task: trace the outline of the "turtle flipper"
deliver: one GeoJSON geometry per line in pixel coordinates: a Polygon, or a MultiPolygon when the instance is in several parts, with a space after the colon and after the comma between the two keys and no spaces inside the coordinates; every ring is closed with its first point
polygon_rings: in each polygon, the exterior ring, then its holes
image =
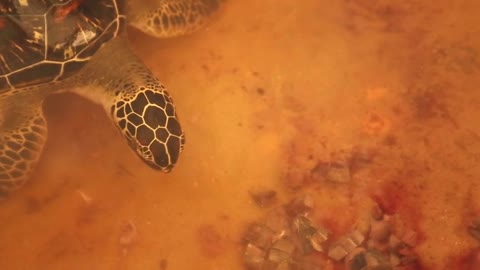
{"type": "Polygon", "coordinates": [[[46,122],[43,116],[42,107],[44,96],[40,94],[41,92],[33,88],[16,93],[10,93],[6,96],[0,97],[0,197],[6,196],[14,190],[22,186],[29,177],[41,154],[46,140],[47,132],[46,122]]]}
{"type": "Polygon", "coordinates": [[[226,0],[145,0],[143,1],[128,1],[127,16],[129,24],[151,35],[162,38],[171,37],[192,33],[206,24],[210,16],[219,9],[220,4],[226,0]]]}
{"type": "Polygon", "coordinates": [[[83,82],[90,82],[84,87],[76,87],[77,93],[103,105],[115,124],[120,130],[133,150],[139,155],[142,160],[152,167],[167,172],[174,166],[183,147],[184,141],[184,135],[179,123],[172,100],[165,88],[151,72],[131,51],[123,37],[118,37],[108,43],[93,56],[91,60],[80,73],[72,86],[76,86],[83,82]],[[92,82],[91,78],[98,78],[92,82]]]}

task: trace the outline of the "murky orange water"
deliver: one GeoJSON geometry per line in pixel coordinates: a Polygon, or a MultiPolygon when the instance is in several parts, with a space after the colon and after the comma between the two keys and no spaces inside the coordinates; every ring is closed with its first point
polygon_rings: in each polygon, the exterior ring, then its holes
{"type": "Polygon", "coordinates": [[[131,30],[131,41],[136,51],[171,90],[187,134],[187,145],[179,164],[170,175],[152,171],[134,155],[100,108],[74,95],[60,95],[49,98],[45,105],[49,128],[49,140],[34,179],[7,201],[0,203],[0,269],[242,269],[240,240],[246,225],[263,213],[251,200],[248,191],[259,186],[275,189],[281,196],[291,196],[293,187],[303,186],[318,161],[329,159],[333,153],[362,149],[373,157],[353,173],[350,184],[336,187],[316,185],[314,199],[321,217],[335,218],[347,229],[357,216],[366,211],[373,194],[388,195],[397,214],[421,230],[424,239],[416,248],[426,269],[455,269],[451,262],[479,244],[464,230],[467,220],[480,213],[480,106],[480,21],[478,17],[480,2],[474,0],[438,1],[321,1],[232,0],[208,29],[187,37],[160,41],[131,30]]]}

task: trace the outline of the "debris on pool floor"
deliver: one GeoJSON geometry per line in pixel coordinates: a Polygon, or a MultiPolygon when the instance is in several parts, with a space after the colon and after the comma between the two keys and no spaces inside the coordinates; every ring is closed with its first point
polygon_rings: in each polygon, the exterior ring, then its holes
{"type": "Polygon", "coordinates": [[[328,225],[313,221],[310,213],[316,209],[310,194],[304,194],[294,198],[288,203],[269,209],[263,218],[251,224],[243,237],[244,248],[243,261],[247,269],[258,270],[318,270],[334,266],[344,265],[344,269],[353,270],[387,269],[398,270],[420,269],[420,262],[414,248],[418,241],[418,234],[412,229],[396,227],[394,221],[397,217],[386,214],[377,206],[372,209],[367,223],[358,222],[348,231],[339,236],[331,235],[328,225]]]}

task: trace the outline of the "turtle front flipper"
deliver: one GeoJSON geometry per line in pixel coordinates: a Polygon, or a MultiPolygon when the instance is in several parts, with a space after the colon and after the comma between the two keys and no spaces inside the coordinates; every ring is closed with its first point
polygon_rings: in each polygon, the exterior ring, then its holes
{"type": "Polygon", "coordinates": [[[43,115],[42,108],[44,97],[40,88],[32,87],[31,89],[18,91],[18,93],[14,93],[15,90],[0,97],[0,197],[6,196],[14,190],[22,186],[29,177],[34,167],[39,159],[45,143],[47,134],[46,122],[43,115]]]}
{"type": "Polygon", "coordinates": [[[127,15],[127,19],[130,24],[144,32],[154,36],[162,38],[178,36],[191,33],[202,27],[208,22],[208,18],[217,11],[224,0],[145,0],[143,1],[128,1],[127,15]]]}
{"type": "Polygon", "coordinates": [[[133,150],[139,155],[142,160],[152,167],[167,172],[174,166],[183,147],[184,141],[184,135],[179,123],[172,100],[165,88],[151,72],[131,51],[123,37],[117,37],[105,45],[91,60],[80,73],[73,85],[77,93],[103,105],[115,124],[120,130],[133,150]],[[75,87],[84,82],[88,83],[83,87],[75,87]]]}

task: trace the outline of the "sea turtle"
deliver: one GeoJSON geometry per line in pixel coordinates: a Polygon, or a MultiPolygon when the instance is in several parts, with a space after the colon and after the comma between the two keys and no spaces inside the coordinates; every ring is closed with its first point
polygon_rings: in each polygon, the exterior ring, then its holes
{"type": "Polygon", "coordinates": [[[30,175],[41,154],[47,135],[47,127],[42,111],[42,104],[46,96],[55,92],[72,91],[102,105],[131,147],[145,163],[156,169],[169,172],[176,162],[185,142],[184,134],[178,120],[172,100],[165,88],[153,74],[133,53],[127,45],[125,25],[129,24],[151,35],[162,38],[190,33],[205,24],[207,18],[219,8],[221,0],[0,0],[0,195],[6,195],[23,185],[30,175]]]}

